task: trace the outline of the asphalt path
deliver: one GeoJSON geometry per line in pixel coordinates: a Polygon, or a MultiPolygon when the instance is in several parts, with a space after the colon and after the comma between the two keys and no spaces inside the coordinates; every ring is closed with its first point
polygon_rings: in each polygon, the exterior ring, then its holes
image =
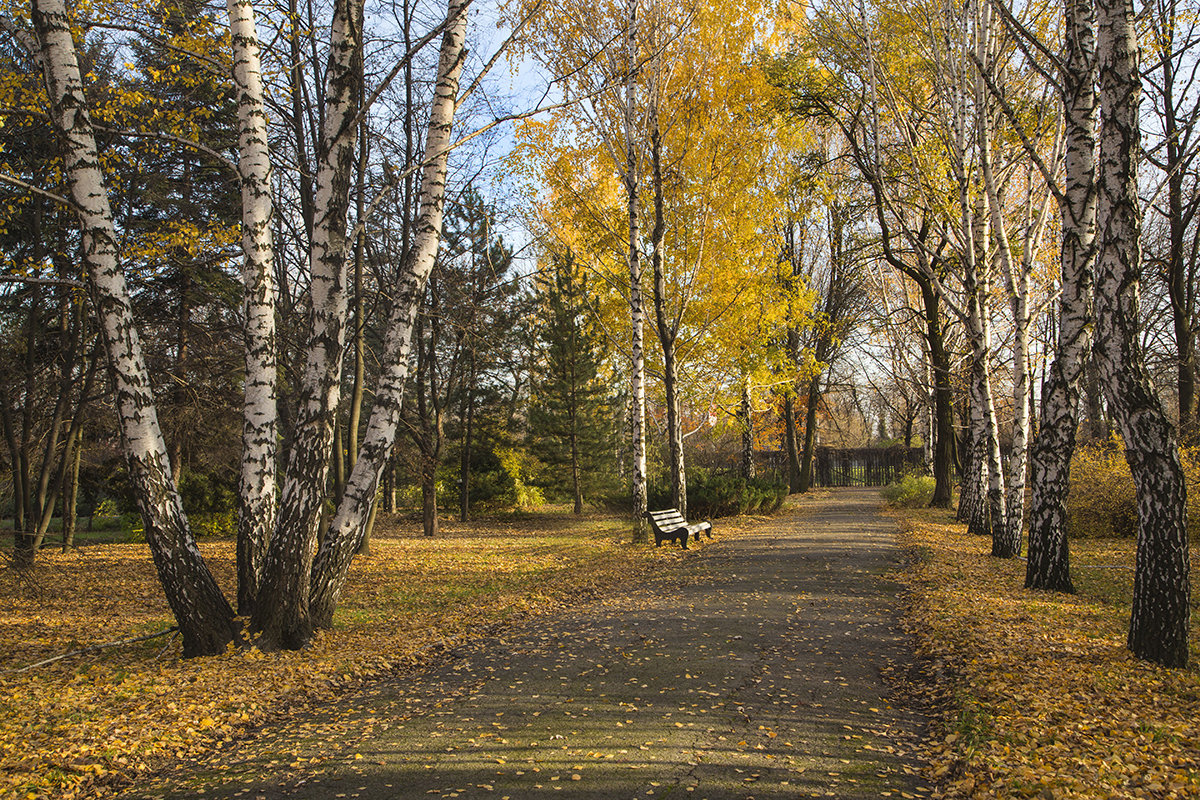
{"type": "Polygon", "coordinates": [[[385,683],[314,714],[310,723],[275,731],[248,756],[232,755],[223,769],[181,778],[150,795],[178,798],[379,798],[690,798],[725,799],[925,797],[913,746],[926,721],[898,699],[897,682],[914,671],[912,644],[899,625],[898,586],[888,575],[900,559],[894,522],[880,514],[877,490],[833,490],[735,536],[718,536],[668,575],[585,606],[528,621],[459,649],[425,675],[385,683]],[[304,769],[305,754],[320,749],[320,766],[304,769]]]}

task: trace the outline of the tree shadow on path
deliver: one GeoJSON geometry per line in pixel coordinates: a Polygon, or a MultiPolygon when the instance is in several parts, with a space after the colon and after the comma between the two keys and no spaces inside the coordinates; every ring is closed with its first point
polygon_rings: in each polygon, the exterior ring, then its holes
{"type": "Polygon", "coordinates": [[[445,663],[416,678],[386,682],[255,742],[252,754],[142,796],[246,798],[592,798],[862,798],[926,796],[913,749],[927,722],[918,711],[892,703],[891,679],[906,676],[915,664],[911,642],[899,627],[899,586],[885,574],[900,561],[893,522],[880,515],[877,491],[850,489],[824,494],[745,532],[717,540],[651,583],[579,608],[530,621],[456,649],[445,663]]]}

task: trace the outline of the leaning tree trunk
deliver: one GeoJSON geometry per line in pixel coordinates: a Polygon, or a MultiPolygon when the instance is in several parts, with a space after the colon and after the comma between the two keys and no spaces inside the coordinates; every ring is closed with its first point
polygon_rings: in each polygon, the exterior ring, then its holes
{"type": "Polygon", "coordinates": [[[1135,656],[1173,667],[1184,667],[1188,661],[1188,625],[1190,605],[1189,557],[1185,510],[1186,488],[1174,429],[1166,417],[1146,370],[1139,335],[1137,302],[1141,225],[1136,168],[1140,145],[1139,108],[1141,89],[1137,40],[1131,0],[1097,0],[1100,102],[1103,110],[1099,152],[1098,201],[1099,246],[1097,251],[1095,300],[1096,316],[1095,350],[1103,387],[1124,440],[1126,458],[1137,489],[1138,544],[1128,645],[1135,656]]]}
{"type": "MultiPolygon", "coordinates": [[[[997,246],[1006,261],[1011,258],[998,199],[999,194],[991,175],[991,123],[994,117],[990,109],[990,98],[984,88],[983,74],[990,66],[992,5],[980,2],[976,19],[976,106],[975,113],[978,157],[987,186],[978,199],[978,209],[975,215],[977,244],[979,249],[975,263],[979,270],[979,318],[982,335],[977,343],[982,346],[979,360],[982,371],[978,377],[987,427],[987,444],[988,484],[987,499],[993,557],[1011,558],[1019,555],[1021,543],[1019,522],[1015,539],[1011,537],[1006,504],[1003,467],[999,446],[999,433],[990,379],[991,367],[990,305],[992,268],[989,230],[995,226],[998,235],[997,246]]],[[[1020,458],[1023,471],[1023,449],[1020,458]]]]}
{"type": "Polygon", "coordinates": [[[1042,389],[1038,432],[1032,449],[1030,474],[1031,490],[1026,588],[1068,592],[1074,591],[1069,568],[1066,504],[1069,488],[1070,462],[1075,446],[1081,382],[1089,337],[1094,271],[1096,218],[1095,152],[1096,134],[1096,77],[1094,11],[1091,0],[1067,0],[1065,14],[1065,40],[1064,69],[1060,72],[1065,120],[1065,200],[1060,207],[1062,238],[1060,250],[1061,285],[1057,351],[1042,389]]]}
{"type": "Polygon", "coordinates": [[[330,467],[330,454],[339,403],[346,333],[348,265],[346,235],[349,194],[360,101],[358,63],[362,57],[363,0],[336,0],[331,27],[331,41],[325,79],[325,113],[316,183],[316,216],[312,235],[309,328],[297,395],[293,440],[287,459],[275,528],[266,553],[256,604],[251,619],[251,628],[264,649],[296,649],[308,643],[314,630],[309,607],[310,582],[322,505],[330,467]]]}
{"type": "Polygon", "coordinates": [[[419,209],[414,240],[396,285],[381,357],[383,367],[359,455],[312,569],[311,611],[314,624],[329,627],[352,560],[368,521],[382,471],[387,466],[395,441],[416,316],[440,243],[444,211],[447,164],[463,59],[468,0],[449,0],[446,28],[441,41],[437,81],[428,124],[419,194],[419,209]]]}
{"type": "Polygon", "coordinates": [[[165,595],[179,626],[185,657],[219,653],[238,635],[233,610],[220,591],[197,548],[174,483],[133,316],[129,292],[118,261],[117,235],[85,98],[65,0],[33,0],[32,12],[55,126],[62,137],[65,175],[81,228],[82,245],[80,251],[89,279],[116,390],[115,404],[132,483],[143,520],[147,540],[165,595]]]}
{"type": "Polygon", "coordinates": [[[239,168],[242,198],[242,245],[243,257],[245,374],[237,541],[238,613],[248,617],[254,606],[264,557],[276,518],[276,462],[277,440],[275,298],[272,186],[267,117],[260,58],[260,48],[251,0],[227,0],[233,59],[233,80],[237,91],[239,168]]]}
{"type": "MultiPolygon", "coordinates": [[[[1024,495],[1027,461],[1027,441],[1029,421],[1029,389],[1027,355],[1029,343],[1029,273],[1023,260],[1019,269],[1014,260],[1003,213],[1002,198],[992,163],[990,143],[990,114],[978,114],[979,158],[990,216],[989,221],[997,243],[997,257],[1005,275],[1014,327],[1012,380],[1013,416],[1011,428],[1012,442],[1009,460],[1008,496],[1003,499],[1003,522],[993,519],[993,556],[1010,558],[1018,556],[1021,550],[1024,516],[1024,495]]],[[[978,50],[978,73],[976,79],[976,98],[986,108],[989,95],[984,88],[984,71],[992,69],[986,36],[980,36],[978,50]]],[[[991,17],[985,8],[984,26],[991,17]]],[[[995,452],[995,461],[999,461],[998,446],[995,452]]]]}

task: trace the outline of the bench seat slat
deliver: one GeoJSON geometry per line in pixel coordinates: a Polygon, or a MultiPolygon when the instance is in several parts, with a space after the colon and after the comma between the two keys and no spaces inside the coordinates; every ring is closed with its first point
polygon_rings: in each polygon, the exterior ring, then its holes
{"type": "Polygon", "coordinates": [[[657,511],[648,511],[645,516],[650,520],[655,533],[656,545],[661,546],[662,541],[667,540],[673,541],[679,540],[683,548],[687,549],[687,539],[694,533],[698,542],[701,532],[706,532],[711,539],[712,524],[706,521],[689,525],[678,509],[672,508],[657,511]]]}

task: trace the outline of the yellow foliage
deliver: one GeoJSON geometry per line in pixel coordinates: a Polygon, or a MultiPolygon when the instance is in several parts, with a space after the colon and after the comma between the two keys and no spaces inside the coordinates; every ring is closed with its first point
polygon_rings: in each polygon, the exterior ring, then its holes
{"type": "MultiPolygon", "coordinates": [[[[1135,537],[1137,530],[1137,513],[1135,488],[1120,438],[1115,437],[1104,446],[1092,445],[1077,448],[1071,463],[1070,488],[1067,505],[1069,536],[1084,538],[1135,537]]],[[[1200,452],[1185,449],[1180,453],[1188,488],[1187,518],[1189,531],[1192,540],[1200,537],[1200,452]]]]}

